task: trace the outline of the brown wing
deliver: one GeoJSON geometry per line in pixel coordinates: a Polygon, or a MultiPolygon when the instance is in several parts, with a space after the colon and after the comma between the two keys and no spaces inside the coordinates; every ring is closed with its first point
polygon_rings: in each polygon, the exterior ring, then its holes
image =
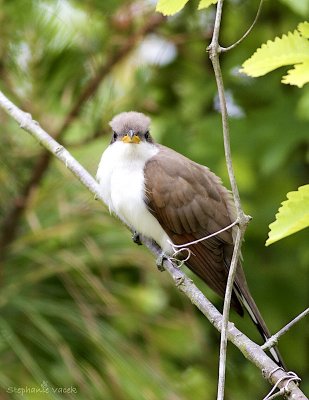
{"type": "MultiPolygon", "coordinates": [[[[157,219],[175,244],[184,244],[211,234],[231,224],[235,218],[235,213],[230,193],[223,186],[219,178],[207,168],[192,161],[168,148],[159,145],[160,151],[148,161],[145,167],[145,175],[147,202],[150,211],[157,219]]],[[[223,298],[224,296],[227,277],[233,250],[233,241],[232,230],[230,229],[197,244],[189,246],[193,253],[185,264],[223,298]]],[[[238,299],[234,293],[231,305],[242,315],[243,309],[238,299]]],[[[245,279],[241,270],[236,277],[236,281],[245,279]]]]}

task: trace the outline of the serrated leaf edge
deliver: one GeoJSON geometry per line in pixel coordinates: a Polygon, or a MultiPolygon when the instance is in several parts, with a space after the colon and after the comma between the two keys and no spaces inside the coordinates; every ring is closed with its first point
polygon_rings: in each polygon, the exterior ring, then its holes
{"type": "MultiPolygon", "coordinates": [[[[299,229],[298,229],[293,232],[293,229],[291,229],[291,225],[287,228],[285,233],[274,235],[270,232],[272,232],[272,227],[277,224],[278,224],[278,216],[280,217],[283,208],[288,207],[287,203],[291,202],[294,196],[297,195],[295,196],[301,195],[303,191],[304,193],[304,198],[307,194],[308,197],[308,192],[309,184],[301,186],[295,191],[292,191],[287,193],[287,200],[284,200],[278,210],[278,211],[275,216],[275,221],[272,222],[269,226],[268,238],[266,241],[265,246],[268,246],[292,234],[304,229],[308,228],[309,224],[309,217],[306,216],[300,219],[298,219],[296,224],[294,225],[299,225],[299,222],[303,220],[304,219],[308,218],[308,223],[303,228],[299,229]],[[271,239],[270,235],[272,235],[271,239]]],[[[309,206],[308,208],[308,216],[309,214],[309,206]]]]}

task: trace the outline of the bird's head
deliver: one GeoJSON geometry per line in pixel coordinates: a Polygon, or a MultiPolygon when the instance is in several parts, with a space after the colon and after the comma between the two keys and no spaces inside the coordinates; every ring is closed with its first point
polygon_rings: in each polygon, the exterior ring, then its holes
{"type": "Polygon", "coordinates": [[[113,135],[111,140],[111,144],[120,141],[124,143],[133,144],[138,144],[142,142],[153,143],[153,140],[149,132],[150,118],[141,113],[130,111],[132,112],[124,112],[117,115],[111,120],[109,124],[113,131],[113,135]]]}

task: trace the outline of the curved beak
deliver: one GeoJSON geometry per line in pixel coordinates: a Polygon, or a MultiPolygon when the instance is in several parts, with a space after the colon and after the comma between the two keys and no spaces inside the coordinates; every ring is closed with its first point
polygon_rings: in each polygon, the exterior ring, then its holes
{"type": "Polygon", "coordinates": [[[131,128],[129,131],[129,137],[132,139],[134,135],[134,132],[131,128]]]}

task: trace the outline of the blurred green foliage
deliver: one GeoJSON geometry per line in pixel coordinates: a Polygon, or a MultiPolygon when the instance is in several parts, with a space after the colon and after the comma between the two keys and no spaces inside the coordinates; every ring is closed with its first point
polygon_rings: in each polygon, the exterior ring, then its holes
{"type": "MultiPolygon", "coordinates": [[[[96,399],[135,400],[214,399],[216,391],[219,336],[214,329],[174,287],[166,273],[157,272],[152,256],[145,249],[134,245],[127,230],[73,178],[63,165],[54,160],[39,185],[32,188],[24,215],[19,222],[16,238],[1,255],[0,330],[0,366],[1,399],[96,399]],[[38,393],[20,393],[27,387],[38,393]]],[[[280,84],[281,70],[254,80],[237,73],[240,66],[260,44],[293,28],[304,19],[304,7],[294,7],[292,0],[280,2],[265,2],[262,14],[253,32],[241,45],[221,57],[224,80],[229,96],[232,151],[234,164],[245,211],[253,216],[243,248],[244,266],[252,292],[271,330],[275,332],[307,306],[309,253],[307,232],[301,232],[268,248],[264,247],[269,225],[286,193],[304,184],[308,178],[308,86],[301,90],[280,84]]],[[[141,36],[136,43],[136,47],[111,68],[64,134],[63,140],[70,151],[94,175],[100,155],[109,142],[107,122],[119,111],[136,110],[147,113],[153,120],[152,133],[157,140],[208,166],[228,183],[223,150],[220,115],[215,108],[216,88],[212,69],[205,50],[211,36],[214,9],[198,12],[194,3],[190,1],[183,11],[160,25],[152,39],[163,39],[176,50],[176,56],[163,64],[162,49],[149,61],[154,45],[140,51],[141,36]]],[[[21,108],[31,113],[50,134],[55,133],[91,78],[154,14],[155,1],[75,0],[1,0],[0,8],[0,88],[21,108]]],[[[0,162],[0,219],[4,220],[32,174],[42,148],[1,111],[0,162]]],[[[226,399],[259,399],[268,392],[268,386],[255,367],[249,364],[237,350],[229,345],[226,399]]],[[[309,390],[308,333],[304,319],[280,340],[280,349],[289,367],[303,378],[302,389],[309,390]]],[[[222,46],[230,45],[242,35],[254,17],[259,2],[230,0],[225,3],[221,34],[222,46]]],[[[232,314],[234,322],[253,339],[257,338],[249,318],[242,319],[232,314]]],[[[194,277],[211,300],[220,308],[222,302],[194,277]]]]}

